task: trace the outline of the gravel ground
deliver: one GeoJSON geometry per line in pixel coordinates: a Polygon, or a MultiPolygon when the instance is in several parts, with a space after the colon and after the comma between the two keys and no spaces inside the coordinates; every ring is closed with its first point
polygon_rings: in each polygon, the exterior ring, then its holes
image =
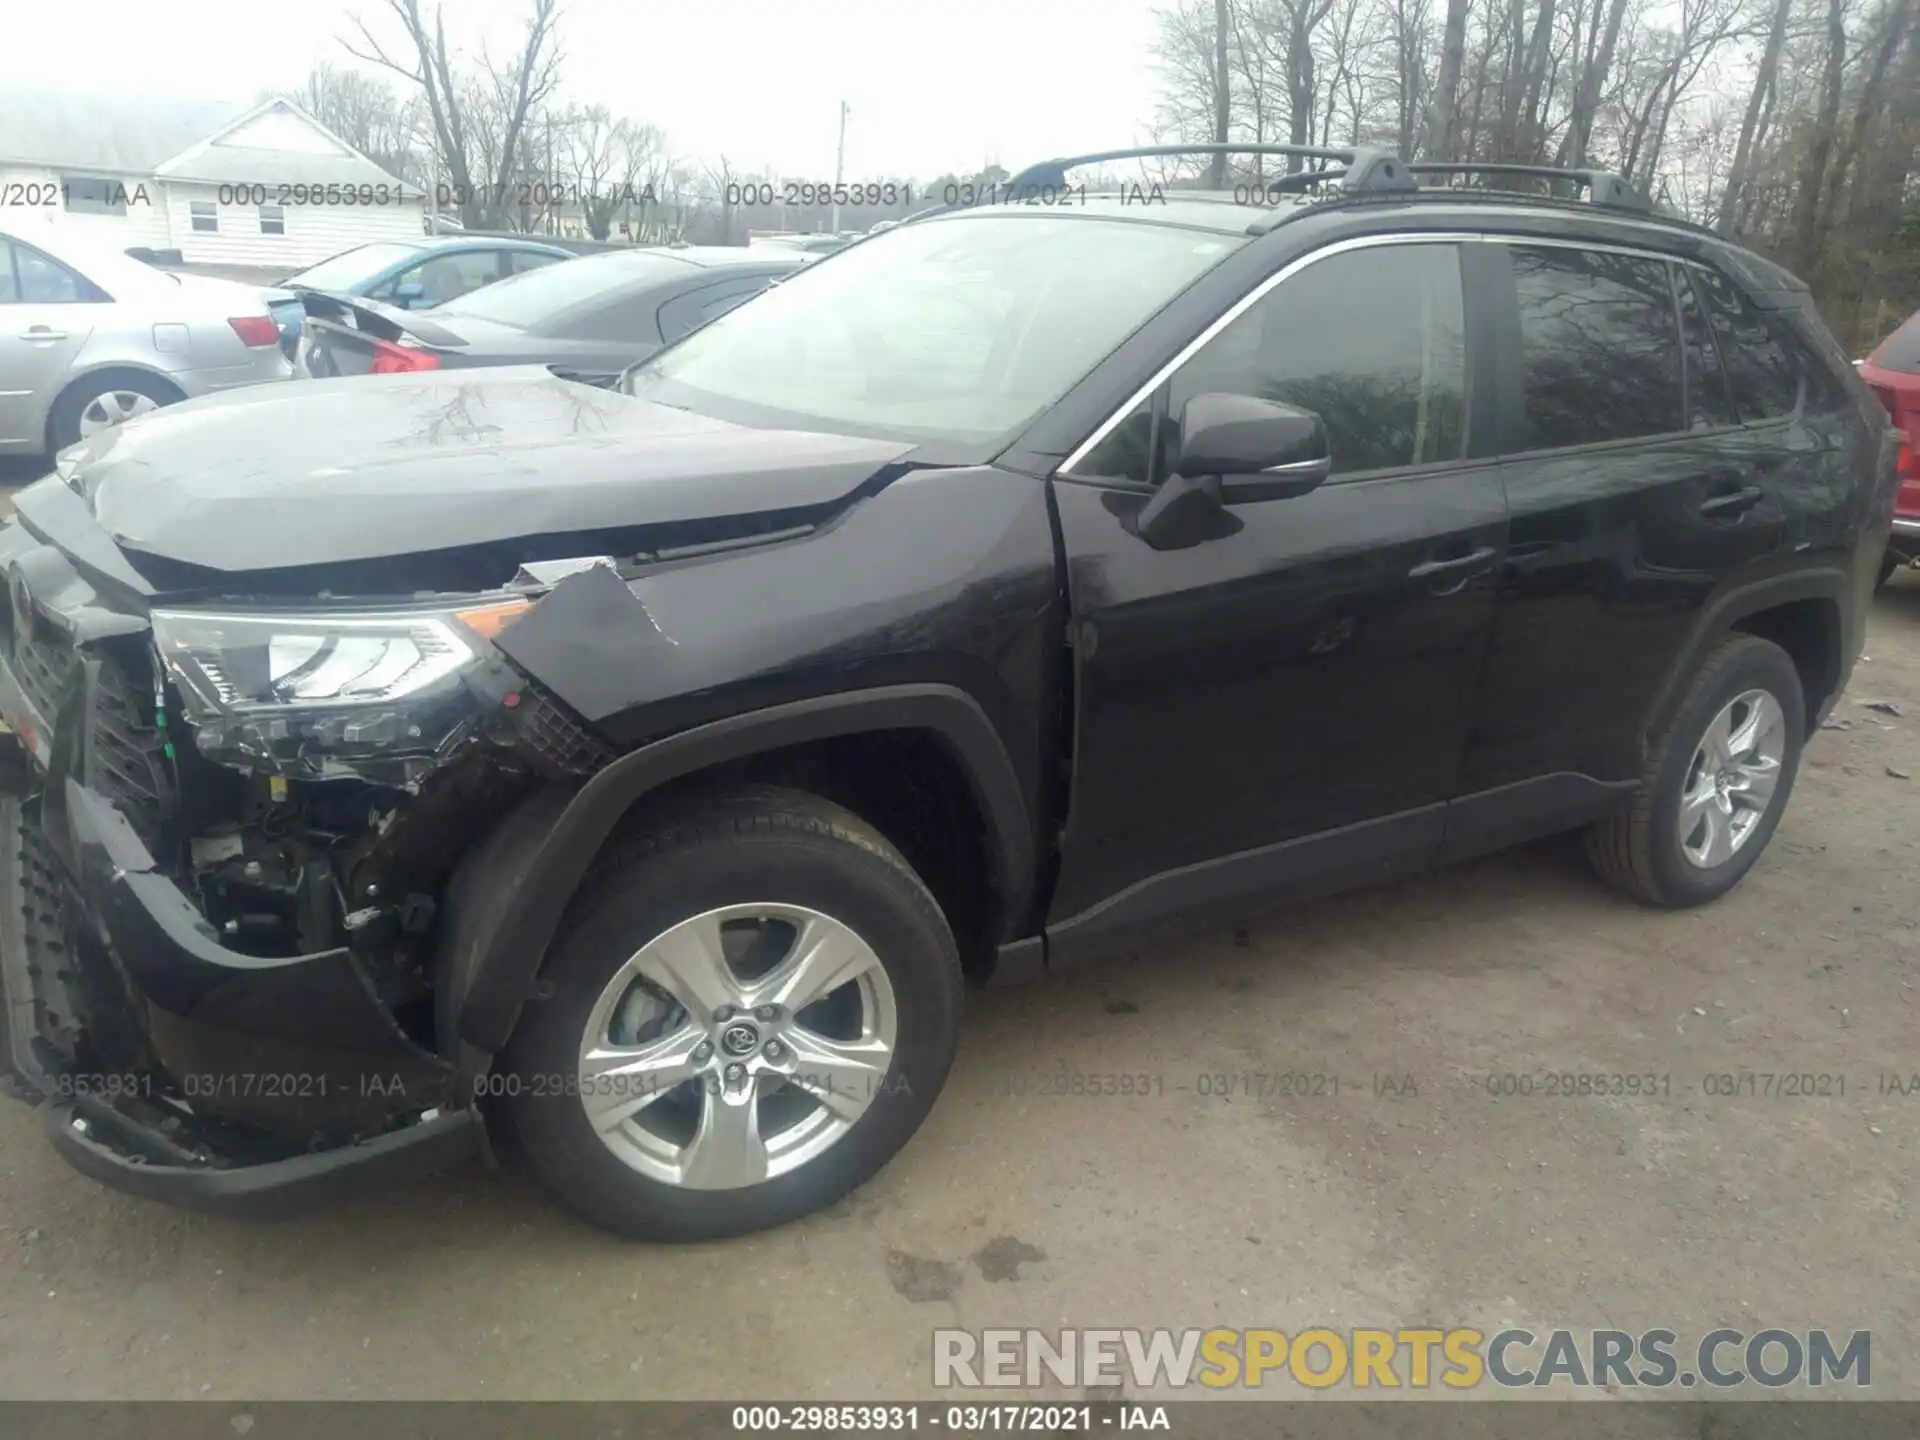
{"type": "Polygon", "coordinates": [[[1920,575],[1881,596],[1852,692],[1810,747],[1791,808],[1767,857],[1732,899],[1683,916],[1647,913],[1598,889],[1563,842],[1535,846],[1442,875],[1290,911],[1254,928],[974,998],[958,1070],[925,1130],[881,1177],[825,1216],[735,1244],[650,1249],[615,1243],[561,1216],[513,1175],[464,1174],[279,1226],[216,1222],[121,1197],[69,1172],[46,1147],[26,1107],[0,1107],[0,1396],[8,1398],[909,1397],[930,1394],[930,1330],[937,1326],[1479,1326],[1670,1328],[1694,1339],[1714,1326],[1871,1328],[1876,1396],[1920,1399],[1920,1242],[1912,1222],[1920,1098],[1881,1093],[1884,1076],[1920,1072],[1914,889],[1920,756],[1920,575]],[[1668,1075],[1671,1093],[1647,1098],[1492,1097],[1485,1077],[1562,1071],[1668,1075]],[[1703,1077],[1724,1072],[1844,1076],[1845,1095],[1715,1097],[1703,1077]],[[1150,1075],[1159,1092],[1136,1096],[1041,1093],[1058,1073],[1150,1075]],[[1340,1092],[1282,1097],[1253,1075],[1339,1076],[1340,1092]]]}

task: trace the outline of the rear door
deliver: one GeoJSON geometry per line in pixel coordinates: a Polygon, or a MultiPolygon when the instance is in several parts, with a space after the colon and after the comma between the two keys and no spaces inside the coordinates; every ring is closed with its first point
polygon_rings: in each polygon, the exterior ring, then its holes
{"type": "Polygon", "coordinates": [[[1463,765],[1463,796],[1449,820],[1449,857],[1564,822],[1573,808],[1603,809],[1639,773],[1639,729],[1700,608],[1717,586],[1764,563],[1786,545],[1796,506],[1779,482],[1780,437],[1770,425],[1745,425],[1730,399],[1718,352],[1681,265],[1655,254],[1605,247],[1517,241],[1485,247],[1505,261],[1506,279],[1500,290],[1502,476],[1512,520],[1479,712],[1463,765]]]}
{"type": "Polygon", "coordinates": [[[1361,880],[1426,863],[1437,846],[1473,708],[1507,518],[1497,462],[1477,457],[1469,411],[1481,378],[1470,358],[1458,244],[1399,239],[1312,257],[1223,328],[1054,485],[1074,618],[1076,733],[1073,790],[1048,936],[1054,955],[1099,946],[1145,922],[1247,909],[1272,892],[1361,880]],[[1199,392],[1233,392],[1313,408],[1327,424],[1335,473],[1316,491],[1294,498],[1231,506],[1208,534],[1176,549],[1153,549],[1136,532],[1137,513],[1178,458],[1177,422],[1184,402],[1199,392]]]}
{"type": "Polygon", "coordinates": [[[44,419],[49,403],[111,300],[83,276],[26,243],[0,236],[0,448],[37,452],[45,443],[44,419]]]}

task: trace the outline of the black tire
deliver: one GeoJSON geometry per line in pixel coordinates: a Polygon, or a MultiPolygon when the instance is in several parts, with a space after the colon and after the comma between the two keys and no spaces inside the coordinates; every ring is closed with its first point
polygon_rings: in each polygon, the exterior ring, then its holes
{"type": "Polygon", "coordinates": [[[105,370],[87,376],[75,382],[59,396],[50,410],[47,428],[49,453],[56,453],[79,440],[81,416],[90,404],[102,396],[117,391],[126,391],[146,396],[162,407],[180,402],[185,397],[181,391],[152,375],[132,370],[105,370]]]}
{"type": "Polygon", "coordinates": [[[892,845],[856,815],[806,793],[754,786],[678,805],[609,849],[572,904],[544,968],[539,998],[531,1001],[500,1062],[501,1118],[532,1172],[562,1204],[593,1224],[633,1239],[688,1241],[739,1235],[792,1221],[831,1203],[880,1170],[919,1128],[947,1077],[957,1044],[963,989],[960,955],[935,898],[892,845]],[[825,1152],[785,1173],[739,1189],[687,1189],[635,1170],[601,1141],[577,1096],[555,1095],[538,1078],[577,1075],[579,1048],[595,1002],[629,955],[682,920],[728,905],[752,903],[803,905],[852,927],[879,958],[892,990],[898,1027],[889,1072],[865,1112],[825,1152]]]}
{"type": "Polygon", "coordinates": [[[1902,563],[1901,557],[1889,550],[1884,554],[1879,567],[1875,586],[1876,590],[1884,587],[1896,570],[1901,567],[1902,563]]]}
{"type": "Polygon", "coordinates": [[[1585,836],[1588,858],[1599,876],[1611,886],[1647,904],[1665,908],[1686,908],[1714,901],[1737,885],[1762,854],[1789,801],[1805,737],[1806,704],[1798,671],[1789,655],[1773,642],[1749,635],[1732,635],[1709,654],[1665,730],[1651,748],[1632,809],[1591,825],[1585,836]],[[1707,869],[1690,863],[1682,854],[1677,812],[1696,750],[1710,722],[1736,697],[1752,689],[1767,690],[1780,705],[1785,721],[1785,737],[1777,784],[1769,806],[1746,840],[1724,863],[1707,869]]]}

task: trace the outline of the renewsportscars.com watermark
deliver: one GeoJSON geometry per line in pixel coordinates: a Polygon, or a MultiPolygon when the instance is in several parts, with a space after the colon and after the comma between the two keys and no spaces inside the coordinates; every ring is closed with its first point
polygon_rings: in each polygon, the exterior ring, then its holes
{"type": "Polygon", "coordinates": [[[1518,1327],[1489,1332],[1468,1328],[1315,1328],[1289,1334],[1275,1329],[1001,1329],[933,1331],[932,1380],[938,1388],[1126,1387],[1134,1393],[1199,1386],[1215,1389],[1281,1387],[1462,1391],[1490,1385],[1511,1389],[1694,1388],[1871,1386],[1871,1331],[1713,1329],[1689,1345],[1672,1330],[1555,1330],[1539,1333],[1518,1327]]]}

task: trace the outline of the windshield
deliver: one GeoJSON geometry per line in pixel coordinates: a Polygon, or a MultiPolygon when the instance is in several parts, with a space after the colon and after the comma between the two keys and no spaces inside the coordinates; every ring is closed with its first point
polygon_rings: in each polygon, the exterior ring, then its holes
{"type": "Polygon", "coordinates": [[[1026,214],[974,215],[902,225],[796,273],[748,304],[717,319],[631,374],[631,393],[700,410],[703,397],[786,413],[800,425],[976,443],[1007,435],[1053,403],[1182,289],[1244,242],[1239,238],[1153,224],[1026,214]]]}
{"type": "Polygon", "coordinates": [[[351,292],[383,273],[391,266],[420,253],[426,247],[400,242],[375,242],[359,246],[326,259],[292,277],[285,283],[313,289],[351,292]]]}
{"type": "Polygon", "coordinates": [[[525,329],[533,328],[569,309],[616,289],[624,289],[653,280],[666,281],[690,275],[690,263],[654,252],[628,252],[568,259],[505,279],[458,298],[438,312],[475,317],[525,329]]]}

